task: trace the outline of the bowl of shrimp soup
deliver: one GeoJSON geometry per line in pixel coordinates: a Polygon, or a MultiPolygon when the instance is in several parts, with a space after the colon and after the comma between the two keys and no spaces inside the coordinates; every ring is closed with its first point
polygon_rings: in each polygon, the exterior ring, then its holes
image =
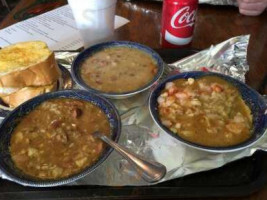
{"type": "Polygon", "coordinates": [[[151,115],[157,125],[165,132],[184,144],[202,150],[212,152],[230,152],[243,149],[252,145],[260,139],[265,133],[267,126],[267,118],[266,111],[267,107],[261,95],[245,84],[231,77],[221,74],[210,72],[193,71],[179,74],[169,77],[158,85],[151,94],[149,102],[149,107],[151,115]]]}

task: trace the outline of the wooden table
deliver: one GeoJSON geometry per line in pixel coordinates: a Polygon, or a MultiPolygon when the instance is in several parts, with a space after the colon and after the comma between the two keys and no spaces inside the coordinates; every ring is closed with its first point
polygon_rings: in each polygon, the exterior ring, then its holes
{"type": "MultiPolygon", "coordinates": [[[[192,44],[192,48],[202,49],[210,47],[210,45],[215,44],[235,36],[247,34],[251,35],[248,51],[248,61],[250,69],[246,77],[247,84],[262,93],[267,94],[267,63],[265,60],[267,53],[267,12],[257,17],[251,17],[240,15],[237,8],[225,6],[216,6],[200,5],[197,16],[194,36],[192,44]]],[[[131,22],[116,31],[115,35],[116,39],[133,41],[145,44],[153,48],[160,48],[160,44],[161,8],[163,4],[159,2],[139,1],[126,2],[122,0],[118,0],[117,14],[129,19],[131,22]]],[[[1,29],[16,22],[13,17],[17,12],[30,5],[35,1],[33,0],[22,0],[17,6],[6,18],[0,25],[1,29]]],[[[53,6],[60,6],[66,3],[64,0],[60,0],[53,6]]]]}
{"type": "MultiPolygon", "coordinates": [[[[267,19],[267,12],[257,17],[249,17],[240,15],[237,8],[225,6],[218,6],[200,5],[197,16],[194,36],[192,44],[192,48],[202,49],[210,47],[210,45],[218,43],[235,36],[249,34],[251,35],[250,43],[248,49],[248,61],[250,69],[246,77],[246,83],[261,93],[267,94],[267,19]]],[[[115,38],[121,40],[128,40],[138,42],[149,46],[153,48],[159,48],[161,19],[161,13],[162,3],[158,2],[140,1],[135,1],[127,2],[122,0],[118,0],[117,9],[117,14],[131,20],[128,24],[115,31],[115,38]]],[[[0,25],[0,29],[17,22],[14,19],[14,14],[34,3],[34,0],[21,0],[17,6],[6,18],[0,25]]],[[[256,200],[267,199],[267,185],[265,188],[249,197],[237,199],[249,200],[250,199],[256,200]]],[[[54,7],[60,6],[66,3],[64,0],[58,0],[54,7]]],[[[47,10],[50,9],[48,5],[47,10]]]]}

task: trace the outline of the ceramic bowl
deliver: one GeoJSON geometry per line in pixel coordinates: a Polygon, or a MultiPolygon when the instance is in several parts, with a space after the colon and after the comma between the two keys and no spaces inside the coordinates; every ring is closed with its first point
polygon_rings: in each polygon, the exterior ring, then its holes
{"type": "Polygon", "coordinates": [[[257,142],[261,138],[262,138],[267,128],[267,107],[261,95],[251,88],[242,82],[231,77],[221,74],[209,72],[194,71],[192,72],[188,72],[179,74],[169,77],[155,87],[150,96],[149,103],[149,107],[151,115],[156,124],[164,131],[182,143],[193,148],[210,152],[221,153],[237,151],[248,147],[252,145],[257,142]],[[238,88],[243,99],[247,105],[248,105],[252,112],[253,118],[253,128],[251,137],[247,140],[239,144],[231,146],[225,147],[210,147],[202,145],[197,144],[186,140],[182,138],[177,134],[174,133],[162,124],[159,118],[158,110],[158,106],[157,99],[161,92],[165,87],[165,83],[179,79],[185,79],[192,78],[197,79],[206,76],[210,76],[210,75],[219,77],[225,80],[233,85],[238,88]]]}

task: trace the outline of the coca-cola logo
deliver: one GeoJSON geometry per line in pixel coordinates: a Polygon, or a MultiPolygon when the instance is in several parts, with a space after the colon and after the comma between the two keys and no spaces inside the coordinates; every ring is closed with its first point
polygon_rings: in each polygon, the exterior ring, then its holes
{"type": "Polygon", "coordinates": [[[193,26],[194,24],[195,19],[196,15],[196,10],[191,10],[193,11],[189,12],[190,8],[189,6],[186,6],[180,9],[172,16],[171,20],[171,24],[172,28],[177,29],[189,26],[193,26]]]}

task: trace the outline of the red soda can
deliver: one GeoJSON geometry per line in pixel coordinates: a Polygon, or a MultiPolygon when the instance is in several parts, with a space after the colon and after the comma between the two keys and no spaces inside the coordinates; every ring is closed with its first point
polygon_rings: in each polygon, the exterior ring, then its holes
{"type": "Polygon", "coordinates": [[[161,46],[167,48],[175,48],[184,47],[190,44],[192,40],[193,36],[194,26],[196,15],[197,14],[198,0],[164,0],[163,3],[162,15],[161,32],[161,46]]]}

